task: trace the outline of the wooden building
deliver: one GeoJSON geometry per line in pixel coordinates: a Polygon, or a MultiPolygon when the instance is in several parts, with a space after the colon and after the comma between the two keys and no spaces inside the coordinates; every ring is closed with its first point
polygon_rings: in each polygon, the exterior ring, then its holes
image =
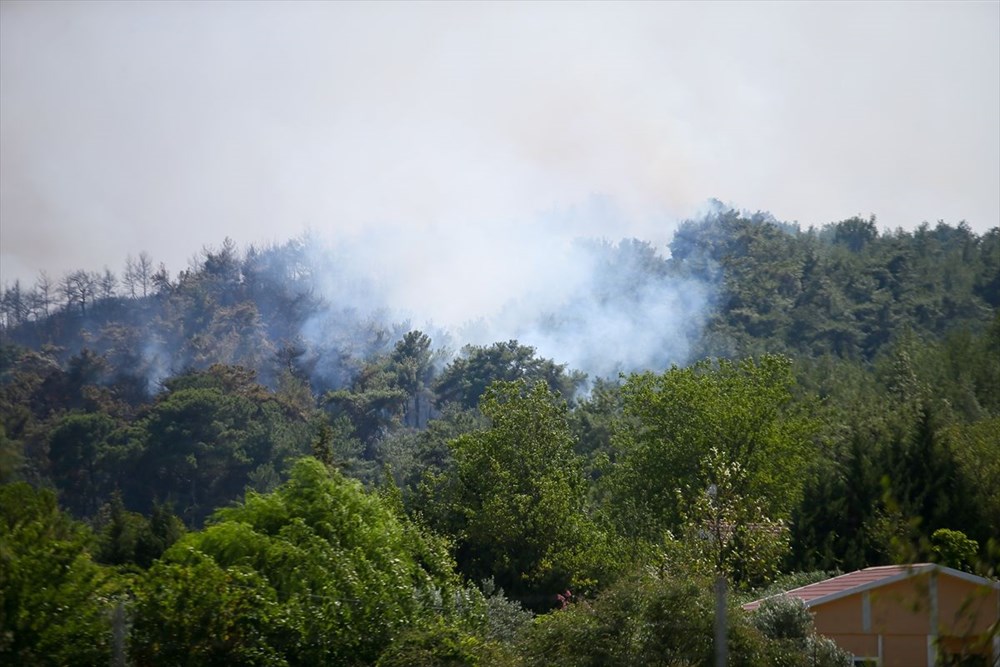
{"type": "MultiPolygon", "coordinates": [[[[801,599],[814,616],[816,629],[855,656],[855,664],[871,664],[886,667],[943,667],[947,665],[982,665],[986,667],[1000,667],[1000,582],[934,564],[916,564],[867,568],[789,591],[783,595],[801,599]]],[[[744,605],[747,610],[756,609],[763,599],[744,605]]]]}

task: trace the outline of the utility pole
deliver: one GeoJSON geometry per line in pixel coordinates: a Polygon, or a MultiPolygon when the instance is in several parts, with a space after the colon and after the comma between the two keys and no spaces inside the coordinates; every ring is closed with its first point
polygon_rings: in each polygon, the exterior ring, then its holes
{"type": "Polygon", "coordinates": [[[726,667],[728,660],[727,627],[727,582],[725,576],[721,574],[717,578],[715,584],[716,609],[715,622],[715,667],[726,667]]]}
{"type": "Polygon", "coordinates": [[[126,634],[126,617],[123,599],[119,598],[112,615],[112,667],[127,667],[125,646],[126,634]]]}

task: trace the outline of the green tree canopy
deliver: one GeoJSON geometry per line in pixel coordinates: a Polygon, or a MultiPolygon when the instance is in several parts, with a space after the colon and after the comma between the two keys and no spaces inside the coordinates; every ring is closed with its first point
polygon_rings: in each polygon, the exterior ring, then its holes
{"type": "Polygon", "coordinates": [[[218,657],[218,661],[245,661],[253,654],[264,664],[266,656],[279,655],[293,664],[371,664],[400,631],[425,615],[456,613],[461,604],[472,604],[462,593],[444,542],[432,537],[404,519],[378,495],[366,493],[356,481],[348,480],[311,458],[296,462],[289,481],[270,494],[249,493],[244,504],[218,511],[204,531],[189,534],[171,548],[146,581],[139,596],[134,647],[151,665],[168,662],[183,649],[218,657]],[[215,614],[203,629],[194,619],[215,614]],[[218,649],[212,646],[227,636],[231,643],[218,649]]]}
{"type": "Polygon", "coordinates": [[[48,435],[49,457],[53,479],[61,490],[63,505],[78,515],[92,515],[99,507],[99,499],[123,481],[121,462],[115,454],[120,454],[122,447],[115,447],[115,434],[122,426],[104,412],[91,413],[71,413],[58,420],[48,435]]]}
{"type": "Polygon", "coordinates": [[[468,345],[463,348],[461,354],[444,369],[435,386],[440,402],[456,402],[466,408],[474,408],[490,384],[495,381],[514,381],[523,379],[529,383],[544,381],[551,391],[559,394],[568,401],[585,378],[580,373],[567,373],[565,364],[557,364],[551,360],[537,357],[533,347],[522,345],[515,340],[499,342],[487,347],[468,345]]]}
{"type": "Polygon", "coordinates": [[[87,529],[59,510],[53,492],[33,489],[23,482],[0,485],[0,663],[12,665],[108,665],[111,660],[111,609],[122,587],[111,571],[95,564],[90,556],[94,538],[87,529]]]}
{"type": "Polygon", "coordinates": [[[268,471],[284,472],[287,459],[306,453],[310,428],[305,419],[281,403],[267,390],[254,382],[252,374],[238,367],[214,366],[207,371],[179,376],[168,383],[169,392],[162,395],[137,425],[136,436],[144,443],[126,496],[129,506],[149,512],[154,500],[173,503],[187,521],[197,524],[215,508],[237,499],[252,480],[270,478],[268,471]]]}
{"type": "Polygon", "coordinates": [[[791,362],[785,357],[764,356],[759,360],[700,362],[686,368],[673,368],[662,374],[647,373],[630,376],[622,389],[625,414],[614,437],[618,458],[609,480],[611,511],[624,533],[658,543],[664,532],[681,526],[685,507],[693,507],[698,497],[720,480],[712,480],[711,470],[728,470],[727,488],[738,497],[759,505],[764,516],[773,519],[787,519],[801,495],[804,470],[810,459],[812,422],[792,400],[791,362]],[[711,453],[717,466],[703,465],[711,453]]]}
{"type": "Polygon", "coordinates": [[[459,567],[476,582],[492,575],[509,594],[537,608],[553,604],[556,595],[595,576],[588,555],[602,540],[585,512],[586,487],[580,459],[575,455],[566,416],[566,405],[542,381],[529,388],[524,380],[513,382],[495,382],[486,390],[479,407],[490,422],[489,428],[462,435],[451,443],[453,464],[438,480],[433,489],[437,499],[435,515],[448,532],[457,536],[459,567]]]}
{"type": "MultiPolygon", "coordinates": [[[[644,568],[619,581],[592,600],[583,600],[568,605],[563,609],[537,618],[522,644],[524,664],[529,666],[568,665],[583,667],[629,667],[636,665],[669,667],[713,664],[715,655],[714,631],[715,605],[711,581],[686,572],[683,576],[663,575],[644,568]]],[[[746,613],[731,603],[728,610],[728,665],[754,667],[761,665],[803,665],[812,663],[793,661],[796,654],[772,643],[750,623],[746,613]]]]}

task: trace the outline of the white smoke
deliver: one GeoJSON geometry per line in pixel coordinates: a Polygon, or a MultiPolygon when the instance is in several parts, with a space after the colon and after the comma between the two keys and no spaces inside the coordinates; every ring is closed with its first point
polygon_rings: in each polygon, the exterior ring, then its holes
{"type": "Polygon", "coordinates": [[[58,2],[0,2],[0,281],[30,285],[42,268],[54,277],[82,267],[121,266],[122,258],[146,250],[176,274],[192,250],[230,236],[242,243],[284,241],[310,227],[333,242],[364,236],[395,257],[377,268],[404,281],[388,289],[404,294],[418,284],[436,319],[457,319],[481,302],[497,306],[508,283],[514,295],[525,288],[517,274],[503,276],[504,261],[542,251],[547,240],[532,241],[537,212],[570,210],[596,195],[606,196],[627,213],[609,228],[574,230],[570,237],[655,239],[659,216],[691,217],[698,203],[718,194],[808,226],[875,212],[884,225],[914,227],[924,220],[965,220],[982,232],[1000,221],[1000,64],[997,29],[1000,5],[991,3],[500,3],[58,2]],[[415,281],[411,278],[438,259],[460,272],[415,281]],[[457,294],[477,269],[490,275],[472,294],[457,294]],[[475,240],[495,247],[503,260],[466,252],[475,240]]]}
{"type": "MultiPolygon", "coordinates": [[[[383,352],[406,330],[413,327],[430,334],[439,347],[468,344],[486,345],[513,339],[536,348],[538,354],[595,377],[612,377],[623,371],[662,368],[687,361],[691,345],[699,336],[716,286],[674,274],[670,269],[665,245],[627,239],[616,243],[575,234],[596,228],[627,227],[622,213],[605,200],[596,199],[587,206],[565,211],[553,211],[530,220],[474,229],[444,237],[426,238],[429,232],[403,233],[386,238],[363,234],[337,244],[310,243],[315,292],[325,305],[304,324],[301,337],[313,348],[346,350],[355,358],[383,352]]],[[[661,219],[660,234],[669,235],[675,226],[661,219]]],[[[331,370],[326,374],[332,382],[342,370],[331,370]]],[[[334,369],[339,360],[327,360],[334,369]]]]}

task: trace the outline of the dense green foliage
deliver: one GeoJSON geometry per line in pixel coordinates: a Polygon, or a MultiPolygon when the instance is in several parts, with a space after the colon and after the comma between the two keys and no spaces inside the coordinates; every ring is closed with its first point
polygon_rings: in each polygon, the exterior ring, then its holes
{"type": "Polygon", "coordinates": [[[809,438],[812,428],[798,406],[792,406],[790,389],[793,382],[789,360],[767,355],[758,362],[748,360],[738,363],[721,360],[715,369],[706,361],[684,368],[674,368],[662,374],[648,373],[630,376],[622,388],[625,418],[615,438],[618,461],[610,481],[614,491],[616,513],[628,529],[652,538],[679,522],[682,511],[704,490],[720,483],[708,458],[714,450],[722,465],[739,464],[739,471],[731,484],[736,495],[764,503],[766,516],[786,519],[801,495],[801,472],[812,456],[809,438]]]}
{"type": "Polygon", "coordinates": [[[806,232],[776,222],[767,215],[744,216],[735,211],[723,211],[680,226],[670,245],[672,258],[687,272],[707,279],[721,278],[718,310],[711,321],[703,343],[704,353],[725,356],[736,353],[782,352],[812,356],[834,354],[842,358],[873,360],[906,328],[922,336],[939,337],[952,330],[982,330],[1000,305],[1000,229],[994,228],[979,238],[964,223],[954,228],[940,222],[934,229],[925,223],[912,233],[901,230],[879,234],[875,220],[855,218],[806,232]]]}
{"type": "Polygon", "coordinates": [[[609,491],[608,510],[625,534],[653,542],[674,541],[671,533],[707,534],[708,540],[685,540],[699,546],[700,558],[712,570],[725,572],[739,584],[771,575],[782,555],[780,548],[785,534],[785,523],[800,499],[804,470],[815,455],[810,437],[815,429],[799,405],[793,405],[791,363],[785,358],[764,355],[759,362],[748,360],[738,363],[721,360],[716,367],[704,362],[658,374],[646,373],[629,377],[621,389],[624,415],[613,439],[617,461],[606,481],[609,491]]]}
{"type": "Polygon", "coordinates": [[[453,465],[440,476],[428,476],[426,510],[443,532],[456,536],[459,568],[474,581],[491,577],[514,597],[541,609],[555,604],[555,593],[592,584],[601,568],[602,535],[585,510],[586,489],[581,462],[573,451],[565,404],[540,381],[531,388],[522,382],[496,382],[486,390],[479,407],[490,423],[489,428],[462,435],[452,442],[453,465]]]}
{"type": "Polygon", "coordinates": [[[814,667],[827,667],[846,666],[852,664],[851,656],[840,648],[830,639],[817,635],[814,628],[812,615],[801,600],[782,596],[776,596],[763,601],[750,620],[753,626],[772,641],[772,664],[791,667],[798,665],[814,667]]]}
{"type": "MultiPolygon", "coordinates": [[[[565,610],[539,619],[525,639],[526,665],[620,666],[643,665],[671,667],[685,665],[715,665],[714,636],[715,602],[710,581],[690,576],[666,576],[645,572],[624,579],[593,600],[571,606],[565,610]]],[[[774,613],[766,609],[764,619],[753,618],[732,605],[728,611],[728,665],[754,667],[759,665],[845,667],[851,664],[848,656],[834,647],[830,641],[816,636],[808,613],[790,623],[771,622],[774,613]]]]}
{"type": "Polygon", "coordinates": [[[180,650],[186,645],[205,654],[204,662],[274,664],[277,656],[291,664],[367,664],[373,662],[399,631],[427,615],[455,616],[476,603],[461,590],[444,542],[427,535],[394,512],[391,506],[377,496],[364,493],[359,484],[325,468],[316,460],[303,459],[294,466],[289,481],[270,494],[249,494],[243,504],[218,511],[209,526],[178,541],[152,570],[138,593],[133,647],[135,655],[151,665],[174,662],[168,650],[180,650]],[[185,628],[186,640],[178,645],[174,637],[177,628],[185,628]]]}
{"type": "Polygon", "coordinates": [[[62,513],[57,506],[54,494],[48,491],[37,491],[22,482],[0,487],[0,645],[0,660],[5,664],[70,665],[107,665],[111,655],[111,635],[107,617],[110,606],[123,587],[123,581],[93,562],[90,551],[93,540],[88,530],[62,513]]]}
{"type": "MultiPolygon", "coordinates": [[[[146,255],[128,261],[122,278],[77,271],[55,284],[43,275],[32,289],[5,285],[0,306],[0,662],[15,664],[240,664],[523,665],[542,664],[710,664],[713,656],[711,580],[724,575],[742,600],[807,576],[801,573],[930,560],[990,576],[1000,558],[1000,229],[978,236],[960,224],[879,233],[873,220],[852,219],[807,232],[768,217],[721,210],[680,226],[664,258],[648,243],[592,244],[604,272],[573,299],[624,306],[602,310],[623,318],[659,295],[672,280],[710,295],[708,308],[691,316],[686,363],[590,379],[516,340],[463,347],[456,355],[436,345],[430,334],[357,309],[366,291],[307,239],[241,254],[229,240],[173,279],[146,255]]],[[[821,664],[841,664],[844,657],[815,634],[802,610],[775,602],[750,617],[733,607],[728,644],[732,664],[797,665],[809,653],[821,664]]],[[[570,304],[538,329],[567,336],[590,315],[570,304]]],[[[634,341],[608,340],[608,350],[622,350],[634,341]]]]}

